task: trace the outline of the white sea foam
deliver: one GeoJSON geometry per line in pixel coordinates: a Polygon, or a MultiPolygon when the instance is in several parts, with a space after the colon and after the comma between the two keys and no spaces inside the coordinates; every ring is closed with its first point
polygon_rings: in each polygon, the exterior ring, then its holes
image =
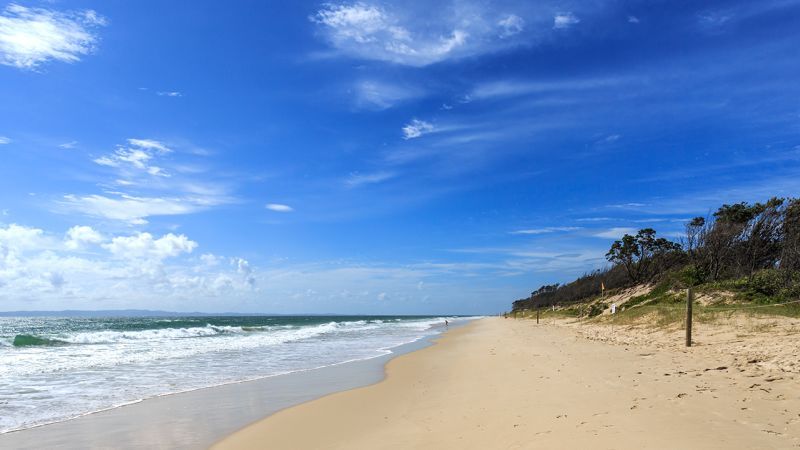
{"type": "Polygon", "coordinates": [[[124,330],[87,326],[68,321],[50,323],[42,320],[20,319],[16,322],[0,320],[0,412],[0,433],[65,419],[154,396],[359,360],[384,355],[396,346],[414,341],[443,329],[444,318],[331,320],[323,321],[308,317],[308,323],[277,318],[267,323],[237,323],[233,320],[223,324],[181,319],[152,319],[155,328],[124,330]],[[57,341],[60,345],[35,345],[16,347],[11,344],[19,333],[57,341]]]}

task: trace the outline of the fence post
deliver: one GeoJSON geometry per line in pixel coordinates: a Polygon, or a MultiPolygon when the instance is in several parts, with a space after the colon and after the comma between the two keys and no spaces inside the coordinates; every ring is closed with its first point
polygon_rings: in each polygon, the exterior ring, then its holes
{"type": "Polygon", "coordinates": [[[537,312],[536,319],[536,323],[539,324],[539,321],[540,309],[538,306],[536,312],[537,312]]]}
{"type": "Polygon", "coordinates": [[[687,291],[686,316],[686,347],[692,347],[692,317],[693,295],[693,291],[691,287],[687,291]]]}

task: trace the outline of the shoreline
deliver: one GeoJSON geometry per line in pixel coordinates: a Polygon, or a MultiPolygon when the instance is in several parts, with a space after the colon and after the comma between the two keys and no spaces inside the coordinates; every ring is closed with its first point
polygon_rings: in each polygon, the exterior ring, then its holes
{"type": "Polygon", "coordinates": [[[335,392],[344,391],[380,382],[385,377],[385,364],[396,357],[427,347],[447,329],[385,350],[386,354],[368,358],[345,361],[325,366],[272,375],[154,396],[66,419],[0,434],[0,447],[17,449],[50,447],[60,448],[89,447],[150,448],[155,442],[143,438],[149,433],[158,437],[158,447],[195,449],[206,448],[223,437],[253,422],[280,410],[335,392]],[[164,412],[179,412],[180,416],[176,417],[164,412]],[[213,410],[205,410],[207,405],[216,405],[213,410]]]}
{"type": "Polygon", "coordinates": [[[793,374],[779,376],[749,373],[727,365],[723,355],[703,350],[614,344],[590,339],[572,328],[556,324],[536,324],[531,321],[487,317],[438,338],[436,345],[392,359],[386,366],[387,377],[377,384],[332,394],[281,411],[252,424],[216,443],[214,450],[233,450],[249,448],[324,449],[428,448],[432,449],[497,448],[613,448],[618,449],[661,448],[796,448],[800,443],[800,406],[793,374]]]}

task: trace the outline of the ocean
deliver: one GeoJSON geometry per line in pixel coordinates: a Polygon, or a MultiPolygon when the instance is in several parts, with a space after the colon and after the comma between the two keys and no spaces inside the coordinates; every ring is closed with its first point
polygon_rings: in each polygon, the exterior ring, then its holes
{"type": "Polygon", "coordinates": [[[392,348],[442,332],[445,320],[456,322],[468,319],[451,317],[365,316],[231,316],[203,317],[56,318],[50,317],[0,317],[0,433],[23,429],[76,417],[141,401],[147,398],[328,366],[387,355],[392,348]]]}

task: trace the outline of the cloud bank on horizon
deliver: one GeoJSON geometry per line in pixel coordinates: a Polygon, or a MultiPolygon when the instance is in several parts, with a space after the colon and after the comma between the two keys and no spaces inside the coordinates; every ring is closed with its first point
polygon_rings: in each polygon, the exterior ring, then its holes
{"type": "Polygon", "coordinates": [[[191,16],[178,5],[164,4],[154,16],[145,4],[84,3],[80,8],[49,2],[9,2],[0,6],[0,310],[140,308],[217,311],[382,313],[496,313],[542,284],[566,280],[603,266],[610,241],[645,226],[677,239],[687,218],[711,213],[719,204],[800,194],[800,145],[796,46],[799,36],[800,0],[714,0],[700,3],[477,0],[412,2],[308,1],[218,11],[214,2],[199,1],[191,16]]]}

